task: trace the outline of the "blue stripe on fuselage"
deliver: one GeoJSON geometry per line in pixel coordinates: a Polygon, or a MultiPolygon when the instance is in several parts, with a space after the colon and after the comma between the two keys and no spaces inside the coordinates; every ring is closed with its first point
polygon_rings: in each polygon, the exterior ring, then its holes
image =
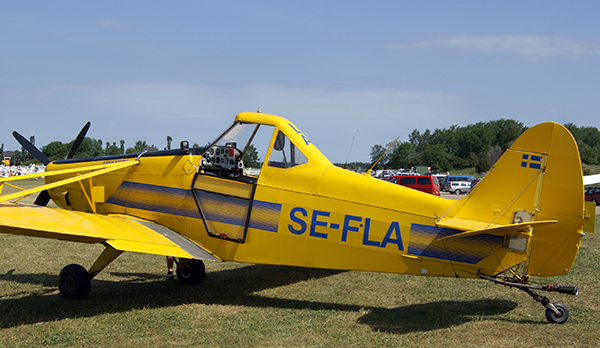
{"type": "Polygon", "coordinates": [[[112,204],[131,208],[163,213],[167,214],[197,218],[201,218],[191,190],[187,190],[156,185],[138,183],[126,181],[125,180],[109,198],[106,202],[112,204]]]}
{"type": "Polygon", "coordinates": [[[483,234],[459,238],[438,242],[437,239],[463,232],[458,230],[418,224],[412,224],[408,249],[408,254],[446,260],[475,264],[492,255],[493,255],[493,249],[502,248],[504,237],[488,234],[483,234]]]}

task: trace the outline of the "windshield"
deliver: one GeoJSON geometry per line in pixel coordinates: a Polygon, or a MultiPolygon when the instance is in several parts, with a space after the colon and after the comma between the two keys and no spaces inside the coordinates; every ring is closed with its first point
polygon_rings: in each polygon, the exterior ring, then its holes
{"type": "Polygon", "coordinates": [[[236,177],[242,174],[256,176],[260,173],[260,169],[264,160],[273,132],[273,126],[236,122],[213,143],[204,154],[202,158],[201,165],[202,169],[206,172],[225,177],[236,177]]]}

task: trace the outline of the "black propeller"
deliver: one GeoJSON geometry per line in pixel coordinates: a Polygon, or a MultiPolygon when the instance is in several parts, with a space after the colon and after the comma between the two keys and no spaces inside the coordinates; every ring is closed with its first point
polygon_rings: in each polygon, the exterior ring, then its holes
{"type": "MultiPolygon", "coordinates": [[[[13,130],[13,135],[18,142],[30,153],[38,160],[45,165],[51,162],[47,157],[25,138],[17,132],[13,130]]],[[[84,139],[87,132],[91,125],[92,124],[88,121],[84,126],[78,135],[65,159],[69,159],[72,158],[84,139]]],[[[48,191],[46,190],[40,192],[34,203],[34,204],[42,206],[46,206],[49,202],[51,198],[48,191]]]]}
{"type": "MultiPolygon", "coordinates": [[[[30,153],[38,160],[45,165],[51,162],[48,158],[26,139],[16,131],[13,131],[13,135],[15,138],[21,145],[25,149],[30,153]]],[[[50,200],[50,196],[46,189],[40,193],[33,204],[44,206],[46,206],[50,200]]]]}
{"type": "Polygon", "coordinates": [[[72,158],[84,139],[87,132],[91,125],[92,124],[88,121],[84,126],[78,135],[65,159],[68,159],[72,158]]]}
{"type": "Polygon", "coordinates": [[[49,202],[51,198],[48,191],[46,190],[42,190],[34,202],[34,204],[42,206],[46,206],[49,202]]]}
{"type": "Polygon", "coordinates": [[[47,157],[25,138],[17,132],[13,130],[13,133],[12,133],[15,138],[21,145],[25,149],[30,153],[38,160],[45,165],[46,165],[51,162],[47,157]]]}

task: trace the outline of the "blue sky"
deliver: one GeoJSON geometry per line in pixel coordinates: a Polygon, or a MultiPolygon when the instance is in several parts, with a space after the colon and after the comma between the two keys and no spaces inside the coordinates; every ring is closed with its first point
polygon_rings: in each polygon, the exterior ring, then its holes
{"type": "Polygon", "coordinates": [[[506,118],[518,120],[529,126],[546,121],[598,127],[600,111],[600,3],[593,1],[286,1],[44,1],[0,1],[0,116],[2,120],[0,140],[8,151],[21,148],[10,133],[15,129],[28,138],[35,134],[37,146],[56,140],[70,142],[88,119],[93,124],[87,136],[112,142],[124,139],[128,148],[140,139],[163,149],[168,134],[177,142],[184,139],[204,145],[231,123],[237,113],[258,109],[290,119],[334,162],[367,161],[373,144],[385,144],[400,136],[403,142],[414,129],[425,130],[506,118]]]}

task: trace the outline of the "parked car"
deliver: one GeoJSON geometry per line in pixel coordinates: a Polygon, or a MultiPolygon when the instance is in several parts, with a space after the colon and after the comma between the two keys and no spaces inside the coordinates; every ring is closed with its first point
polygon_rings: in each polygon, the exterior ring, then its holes
{"type": "Polygon", "coordinates": [[[393,176],[388,179],[389,182],[397,184],[428,193],[438,196],[440,195],[440,188],[439,183],[436,177],[427,175],[422,176],[418,175],[411,175],[409,176],[404,175],[400,176],[393,176]]]}
{"type": "Polygon", "coordinates": [[[465,194],[469,192],[471,188],[471,182],[469,181],[452,181],[454,182],[450,182],[450,186],[448,190],[450,193],[459,195],[465,193],[465,194]]]}
{"type": "Polygon", "coordinates": [[[447,179],[447,176],[445,175],[438,175],[437,178],[439,182],[440,186],[440,191],[445,191],[445,183],[447,179]]]}
{"type": "Polygon", "coordinates": [[[600,200],[600,186],[593,186],[591,187],[586,187],[584,193],[585,191],[585,200],[593,202],[597,205],[600,200]]]}
{"type": "Polygon", "coordinates": [[[476,179],[472,181],[471,182],[470,191],[474,189],[473,188],[483,179],[479,178],[481,179],[476,179]]]}
{"type": "MultiPolygon", "coordinates": [[[[470,186],[470,184],[471,180],[475,180],[475,176],[459,175],[448,175],[445,182],[445,191],[447,191],[453,193],[455,192],[451,190],[451,183],[454,182],[468,182],[470,186]]],[[[463,185],[457,185],[460,187],[463,185]]],[[[461,189],[464,190],[464,187],[461,189]]],[[[465,193],[469,190],[463,192],[465,192],[465,193]]]]}

